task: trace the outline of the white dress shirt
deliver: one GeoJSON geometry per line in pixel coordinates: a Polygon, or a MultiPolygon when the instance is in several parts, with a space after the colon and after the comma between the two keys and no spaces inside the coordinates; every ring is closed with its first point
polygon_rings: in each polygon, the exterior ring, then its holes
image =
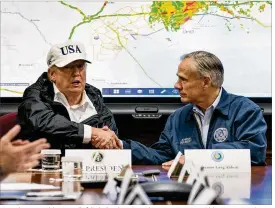
{"type": "Polygon", "coordinates": [[[207,108],[205,112],[205,114],[196,106],[194,104],[193,109],[193,111],[198,124],[200,129],[202,141],[205,148],[206,147],[207,141],[208,132],[209,128],[210,121],[213,114],[214,110],[218,104],[220,100],[222,92],[222,90],[221,88],[219,94],[215,100],[212,104],[212,105],[207,108]]]}
{"type": "MultiPolygon", "coordinates": [[[[54,97],[54,101],[58,102],[65,106],[67,110],[70,117],[70,120],[79,123],[84,120],[92,116],[97,114],[97,112],[93,104],[89,98],[88,97],[85,90],[84,90],[80,104],[70,106],[65,96],[62,92],[58,91],[60,90],[53,83],[55,96],[54,97]]],[[[91,141],[92,131],[92,127],[88,125],[84,124],[84,134],[83,143],[88,143],[91,141]]]]}

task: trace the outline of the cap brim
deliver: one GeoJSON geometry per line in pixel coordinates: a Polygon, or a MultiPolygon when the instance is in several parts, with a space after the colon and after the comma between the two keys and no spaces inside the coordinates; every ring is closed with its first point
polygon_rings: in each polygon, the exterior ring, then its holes
{"type": "Polygon", "coordinates": [[[63,67],[69,64],[74,61],[79,60],[84,60],[86,62],[91,64],[92,63],[88,60],[83,58],[83,56],[69,56],[67,57],[66,58],[66,59],[56,62],[53,63],[52,66],[55,65],[58,67],[63,67]]]}
{"type": "Polygon", "coordinates": [[[57,63],[53,64],[56,65],[58,67],[63,67],[69,64],[74,61],[79,60],[84,60],[86,62],[91,64],[91,62],[85,59],[74,59],[76,60],[68,61],[64,61],[57,63]]]}

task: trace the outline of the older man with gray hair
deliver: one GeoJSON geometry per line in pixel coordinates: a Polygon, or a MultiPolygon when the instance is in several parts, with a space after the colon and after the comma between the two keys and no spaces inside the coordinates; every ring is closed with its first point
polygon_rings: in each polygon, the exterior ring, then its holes
{"type": "Polygon", "coordinates": [[[53,149],[61,149],[64,154],[64,149],[97,148],[121,148],[121,144],[117,137],[118,132],[113,115],[109,109],[105,106],[100,90],[93,86],[86,83],[86,73],[87,63],[91,63],[86,57],[85,47],[82,43],[75,41],[69,40],[64,43],[53,45],[50,50],[47,57],[48,72],[44,72],[35,83],[26,89],[23,96],[23,100],[18,109],[18,116],[22,129],[22,137],[34,140],[43,137],[47,139],[53,149]],[[107,131],[102,127],[111,129],[107,131]]]}
{"type": "MultiPolygon", "coordinates": [[[[184,154],[184,149],[250,149],[251,155],[251,161],[253,165],[257,165],[264,164],[266,155],[266,140],[265,133],[267,127],[260,107],[247,98],[235,95],[229,93],[222,87],[224,74],[224,69],[222,63],[215,55],[205,51],[196,51],[182,56],[177,73],[178,79],[174,87],[178,89],[182,103],[190,103],[175,111],[168,119],[165,128],[161,134],[158,142],[149,147],[147,147],[137,142],[129,140],[123,142],[123,149],[132,149],[132,155],[133,163],[138,164],[156,164],[171,165],[173,159],[180,150],[184,154]]],[[[184,155],[180,160],[184,163],[184,155]]]]}

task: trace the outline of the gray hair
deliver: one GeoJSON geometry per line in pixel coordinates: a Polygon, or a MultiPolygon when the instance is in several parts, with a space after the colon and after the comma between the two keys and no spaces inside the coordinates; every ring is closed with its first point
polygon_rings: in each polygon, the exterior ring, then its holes
{"type": "Polygon", "coordinates": [[[55,81],[51,79],[50,74],[49,76],[50,71],[55,70],[56,70],[57,67],[54,65],[48,68],[48,70],[47,77],[48,75],[48,80],[49,80],[53,83],[55,83],[55,81]]]}
{"type": "Polygon", "coordinates": [[[187,58],[191,58],[194,60],[196,69],[198,70],[198,74],[200,77],[205,76],[210,76],[212,83],[213,86],[218,88],[222,86],[224,78],[224,69],[222,64],[218,57],[211,53],[204,51],[196,51],[184,55],[179,59],[183,60],[187,58]]]}

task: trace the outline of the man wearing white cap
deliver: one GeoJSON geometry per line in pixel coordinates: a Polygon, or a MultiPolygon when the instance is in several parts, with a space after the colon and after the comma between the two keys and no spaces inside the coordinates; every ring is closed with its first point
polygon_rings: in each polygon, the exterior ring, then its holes
{"type": "Polygon", "coordinates": [[[95,148],[122,148],[121,144],[117,136],[117,129],[113,115],[109,109],[104,105],[102,96],[100,90],[86,83],[86,69],[87,63],[92,63],[86,59],[86,54],[84,45],[79,42],[69,40],[64,43],[52,46],[47,56],[48,72],[44,72],[35,83],[26,89],[23,96],[23,100],[18,109],[18,116],[22,129],[22,135],[31,140],[35,140],[41,137],[47,138],[52,148],[64,149],[95,148]]]}

